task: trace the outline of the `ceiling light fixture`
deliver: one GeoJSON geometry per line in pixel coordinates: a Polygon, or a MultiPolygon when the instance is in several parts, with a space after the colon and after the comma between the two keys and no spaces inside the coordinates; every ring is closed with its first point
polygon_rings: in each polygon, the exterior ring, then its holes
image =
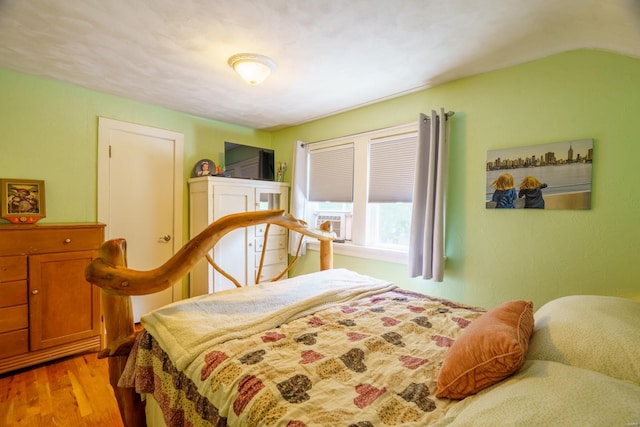
{"type": "Polygon", "coordinates": [[[250,53],[242,53],[231,56],[228,60],[228,64],[248,83],[253,86],[257,85],[264,81],[277,67],[276,63],[269,57],[262,55],[250,53]]]}

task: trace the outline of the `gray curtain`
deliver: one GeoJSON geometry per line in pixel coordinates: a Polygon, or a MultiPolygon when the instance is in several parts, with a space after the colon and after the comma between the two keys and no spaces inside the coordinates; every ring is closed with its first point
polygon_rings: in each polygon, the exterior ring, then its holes
{"type": "MultiPolygon", "coordinates": [[[[307,167],[308,145],[298,140],[295,145],[293,157],[291,193],[290,214],[299,219],[306,220],[306,211],[307,193],[306,189],[307,181],[307,167]]],[[[295,256],[300,240],[305,238],[303,235],[296,232],[290,231],[289,236],[289,254],[295,256]]],[[[300,251],[300,255],[306,254],[306,242],[303,241],[300,251]]]]}
{"type": "Polygon", "coordinates": [[[420,113],[419,122],[418,147],[414,189],[408,264],[410,276],[431,279],[436,282],[442,282],[444,274],[444,231],[448,151],[446,125],[447,118],[443,108],[438,115],[435,110],[428,116],[420,113]]]}

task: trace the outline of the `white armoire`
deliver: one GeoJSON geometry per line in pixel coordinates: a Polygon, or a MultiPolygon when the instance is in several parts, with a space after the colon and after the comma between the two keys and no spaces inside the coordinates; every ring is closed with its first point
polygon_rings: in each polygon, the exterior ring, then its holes
{"type": "MultiPolygon", "coordinates": [[[[222,177],[202,177],[189,179],[190,205],[190,238],[194,237],[214,221],[229,214],[259,210],[288,209],[288,197],[289,185],[285,183],[222,177]]],[[[259,266],[266,225],[260,225],[236,230],[223,237],[210,254],[217,265],[239,281],[243,285],[254,285],[259,266]]],[[[260,281],[270,280],[285,269],[288,261],[287,248],[288,241],[286,229],[273,225],[269,230],[266,252],[260,281]]],[[[236,288],[234,284],[214,269],[204,258],[190,273],[190,296],[202,295],[227,289],[236,288]]]]}

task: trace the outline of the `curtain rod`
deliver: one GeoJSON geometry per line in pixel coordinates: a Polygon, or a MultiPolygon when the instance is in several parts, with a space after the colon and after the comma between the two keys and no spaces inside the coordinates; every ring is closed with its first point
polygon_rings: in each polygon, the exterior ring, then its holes
{"type": "MultiPolygon", "coordinates": [[[[396,127],[401,128],[399,127],[404,127],[409,125],[412,123],[406,123],[401,125],[390,127],[392,128],[382,128],[364,132],[356,134],[347,135],[339,137],[328,139],[330,140],[323,140],[317,141],[300,143],[303,148],[306,145],[329,141],[333,139],[346,138],[350,137],[351,136],[362,135],[367,133],[371,133],[386,129],[390,129],[396,127]]],[[[445,115],[446,119],[448,119],[454,115],[455,115],[455,111],[448,111],[445,115]]],[[[427,116],[427,120],[431,118],[427,116]]]]}
{"type": "MultiPolygon", "coordinates": [[[[455,115],[455,112],[453,111],[447,111],[449,112],[445,113],[445,116],[447,119],[455,115]]],[[[428,119],[430,119],[430,117],[428,116],[425,117],[428,119]]]]}

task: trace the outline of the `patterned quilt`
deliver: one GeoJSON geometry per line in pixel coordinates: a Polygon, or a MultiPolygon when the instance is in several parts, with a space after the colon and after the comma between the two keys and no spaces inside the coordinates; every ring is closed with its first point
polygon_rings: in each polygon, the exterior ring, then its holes
{"type": "Polygon", "coordinates": [[[158,342],[148,333],[143,333],[137,342],[135,383],[138,393],[151,393],[160,404],[167,426],[284,426],[293,427],[316,426],[425,426],[437,421],[454,401],[434,397],[438,372],[444,356],[451,344],[467,325],[482,314],[483,310],[397,289],[392,291],[330,306],[274,328],[270,328],[242,339],[233,339],[217,344],[200,355],[182,371],[178,371],[158,342]]]}

